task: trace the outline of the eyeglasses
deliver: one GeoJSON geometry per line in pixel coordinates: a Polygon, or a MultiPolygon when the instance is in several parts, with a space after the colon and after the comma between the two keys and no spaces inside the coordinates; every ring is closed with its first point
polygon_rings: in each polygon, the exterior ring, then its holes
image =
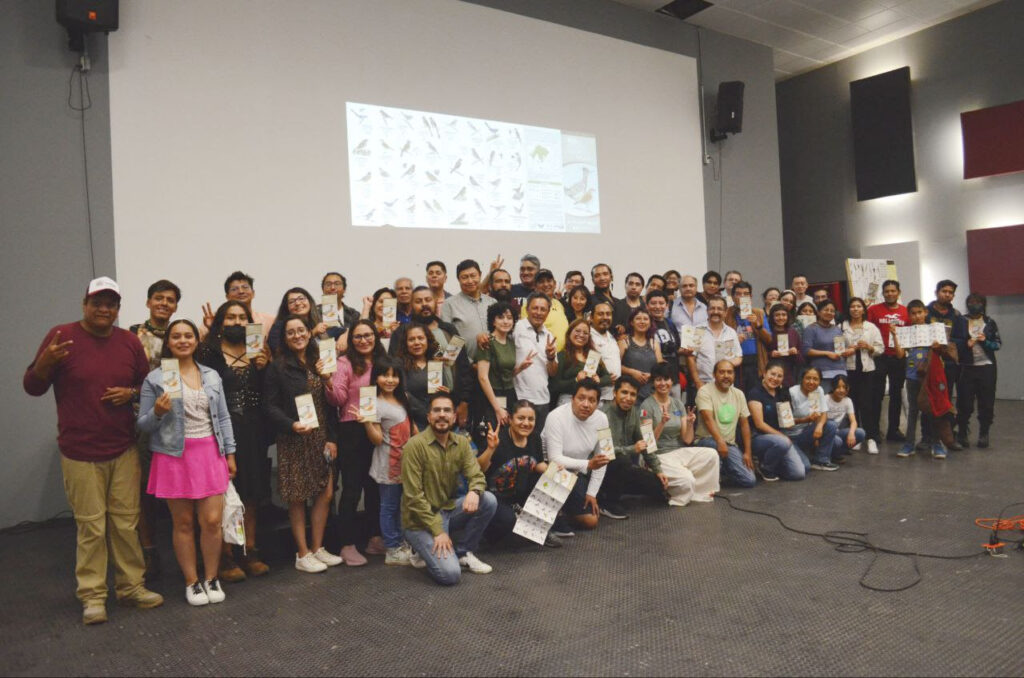
{"type": "Polygon", "coordinates": [[[252,287],[247,284],[243,284],[245,285],[233,286],[229,288],[229,293],[247,292],[252,291],[252,287]]]}
{"type": "Polygon", "coordinates": [[[287,304],[289,307],[294,306],[300,303],[307,301],[305,297],[299,296],[298,297],[294,297],[287,299],[287,304]]]}
{"type": "Polygon", "coordinates": [[[322,288],[325,289],[330,289],[343,288],[344,284],[341,280],[335,281],[328,280],[323,283],[322,288]]]}
{"type": "Polygon", "coordinates": [[[352,336],[353,341],[369,341],[373,339],[374,334],[361,334],[352,336]]]}

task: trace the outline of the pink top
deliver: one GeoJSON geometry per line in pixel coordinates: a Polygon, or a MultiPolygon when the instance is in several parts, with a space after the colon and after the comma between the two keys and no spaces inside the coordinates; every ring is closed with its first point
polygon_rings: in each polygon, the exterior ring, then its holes
{"type": "Polygon", "coordinates": [[[368,366],[365,372],[361,375],[356,375],[347,356],[340,356],[337,361],[337,370],[333,376],[332,383],[333,389],[325,389],[325,394],[328,402],[336,407],[340,422],[356,421],[357,417],[349,411],[350,404],[358,407],[360,387],[369,386],[372,371],[372,367],[368,366]]]}

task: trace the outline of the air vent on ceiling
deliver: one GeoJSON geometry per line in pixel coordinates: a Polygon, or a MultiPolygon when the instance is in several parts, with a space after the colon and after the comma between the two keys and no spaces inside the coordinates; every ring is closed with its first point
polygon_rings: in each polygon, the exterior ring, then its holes
{"type": "Polygon", "coordinates": [[[684,20],[697,13],[711,7],[713,3],[702,0],[675,0],[656,10],[656,12],[684,20]]]}

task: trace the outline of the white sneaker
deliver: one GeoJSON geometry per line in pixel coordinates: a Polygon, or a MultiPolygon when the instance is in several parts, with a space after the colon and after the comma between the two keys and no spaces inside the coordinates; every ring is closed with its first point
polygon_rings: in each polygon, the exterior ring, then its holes
{"type": "Polygon", "coordinates": [[[851,449],[855,451],[858,451],[862,449],[862,443],[856,443],[851,449]]]}
{"type": "Polygon", "coordinates": [[[299,557],[296,553],[295,568],[301,572],[314,573],[324,572],[328,568],[324,563],[317,559],[313,553],[309,552],[305,556],[299,557]]]}
{"type": "Polygon", "coordinates": [[[402,566],[410,565],[410,552],[403,546],[388,548],[385,555],[385,565],[402,566]]]}
{"type": "Polygon", "coordinates": [[[879,450],[876,441],[870,438],[867,442],[867,450],[868,454],[872,454],[874,455],[879,454],[879,450]]]}
{"type": "Polygon", "coordinates": [[[493,568],[480,560],[471,552],[467,552],[465,556],[459,558],[459,565],[470,570],[469,571],[475,574],[487,574],[492,572],[493,568]]]}
{"type": "Polygon", "coordinates": [[[344,562],[342,558],[327,551],[325,547],[322,547],[312,554],[318,561],[329,567],[337,566],[344,562]]]}
{"type": "Polygon", "coordinates": [[[206,592],[210,604],[220,603],[225,600],[226,596],[220,584],[219,579],[215,578],[215,579],[204,582],[203,587],[206,592]]]}
{"type": "Polygon", "coordinates": [[[409,564],[413,567],[417,569],[421,569],[426,567],[426,564],[422,557],[418,555],[415,551],[410,551],[409,558],[409,564]]]}
{"type": "Polygon", "coordinates": [[[210,601],[207,593],[202,584],[197,580],[194,584],[186,586],[186,599],[190,606],[203,606],[209,604],[210,601]]]}

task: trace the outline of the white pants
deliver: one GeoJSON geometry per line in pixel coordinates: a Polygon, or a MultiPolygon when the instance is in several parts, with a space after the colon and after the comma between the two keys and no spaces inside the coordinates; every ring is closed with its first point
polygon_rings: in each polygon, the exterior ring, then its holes
{"type": "Polygon", "coordinates": [[[713,495],[720,490],[719,473],[719,457],[717,450],[705,447],[685,447],[662,453],[657,452],[662,471],[668,479],[669,506],[684,506],[691,502],[713,502],[713,495]]]}

